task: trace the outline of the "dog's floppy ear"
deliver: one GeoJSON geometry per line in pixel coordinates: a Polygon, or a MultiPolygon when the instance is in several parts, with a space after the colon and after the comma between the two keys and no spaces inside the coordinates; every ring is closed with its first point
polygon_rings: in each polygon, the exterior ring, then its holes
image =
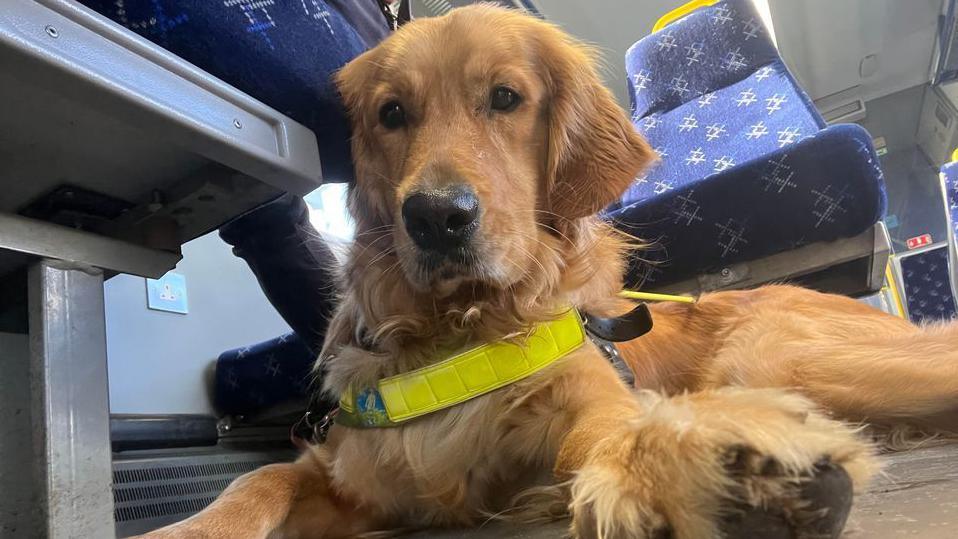
{"type": "Polygon", "coordinates": [[[653,152],[645,141],[634,129],[625,113],[601,81],[596,71],[593,52],[587,47],[576,42],[555,27],[539,22],[540,31],[531,33],[537,39],[549,94],[548,110],[549,136],[546,197],[549,210],[565,218],[574,219],[594,214],[619,198],[644,167],[652,161],[653,152]]]}
{"type": "Polygon", "coordinates": [[[356,124],[367,121],[357,114],[363,107],[368,105],[373,77],[376,69],[376,62],[374,56],[378,52],[374,49],[365,52],[352,60],[340,69],[334,76],[334,81],[355,130],[356,124]]]}

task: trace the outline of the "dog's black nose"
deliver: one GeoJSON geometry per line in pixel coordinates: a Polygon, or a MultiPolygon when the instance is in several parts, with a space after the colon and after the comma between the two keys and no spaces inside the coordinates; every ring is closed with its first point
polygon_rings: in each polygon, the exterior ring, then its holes
{"type": "Polygon", "coordinates": [[[402,216],[408,233],[416,245],[425,250],[447,252],[463,246],[470,238],[478,226],[479,208],[479,200],[471,187],[464,185],[455,185],[436,189],[414,191],[407,196],[402,207],[402,216]]]}

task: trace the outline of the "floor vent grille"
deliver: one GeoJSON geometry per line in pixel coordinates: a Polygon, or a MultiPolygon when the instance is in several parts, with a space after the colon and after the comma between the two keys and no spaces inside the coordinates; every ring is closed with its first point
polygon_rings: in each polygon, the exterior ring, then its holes
{"type": "Polygon", "coordinates": [[[200,511],[208,505],[237,477],[267,464],[291,460],[287,453],[231,452],[223,451],[189,455],[151,456],[147,458],[130,458],[126,456],[114,460],[113,472],[115,509],[114,516],[119,537],[139,534],[185,518],[200,511]]]}

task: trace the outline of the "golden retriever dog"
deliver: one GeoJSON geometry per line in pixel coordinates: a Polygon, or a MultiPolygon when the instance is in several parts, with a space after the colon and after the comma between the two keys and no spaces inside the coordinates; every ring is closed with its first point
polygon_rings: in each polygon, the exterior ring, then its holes
{"type": "MultiPolygon", "coordinates": [[[[849,299],[786,286],[769,286],[757,290],[708,294],[695,303],[654,305],[652,332],[620,347],[642,390],[627,386],[591,341],[534,375],[474,399],[391,428],[332,427],[326,442],[309,447],[296,463],[269,465],[240,478],[204,511],[147,538],[337,538],[408,529],[475,526],[492,517],[529,519],[571,516],[571,535],[581,538],[835,537],[841,533],[853,495],[876,470],[872,447],[852,425],[917,425],[938,429],[958,403],[958,330],[953,326],[920,328],[849,299]]],[[[352,120],[356,179],[349,198],[358,233],[343,272],[343,295],[319,361],[325,391],[333,395],[437,362],[443,351],[506,339],[521,342],[534,326],[572,308],[600,317],[630,310],[618,299],[629,242],[593,214],[619,197],[654,155],[599,79],[590,50],[551,25],[516,11],[481,6],[458,9],[443,17],[412,22],[343,68],[337,81],[352,120]]]]}

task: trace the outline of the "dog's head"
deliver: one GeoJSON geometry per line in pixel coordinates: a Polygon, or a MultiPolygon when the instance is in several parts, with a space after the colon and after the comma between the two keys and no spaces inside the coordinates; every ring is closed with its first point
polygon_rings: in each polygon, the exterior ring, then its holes
{"type": "Polygon", "coordinates": [[[406,279],[416,289],[444,295],[471,281],[505,290],[536,269],[538,253],[546,237],[557,238],[572,230],[570,224],[590,216],[617,199],[653,155],[597,75],[590,50],[551,25],[513,10],[481,6],[459,9],[441,18],[416,20],[346,66],[336,78],[352,120],[356,180],[350,195],[359,240],[383,240],[374,250],[394,253],[406,279]]]}

